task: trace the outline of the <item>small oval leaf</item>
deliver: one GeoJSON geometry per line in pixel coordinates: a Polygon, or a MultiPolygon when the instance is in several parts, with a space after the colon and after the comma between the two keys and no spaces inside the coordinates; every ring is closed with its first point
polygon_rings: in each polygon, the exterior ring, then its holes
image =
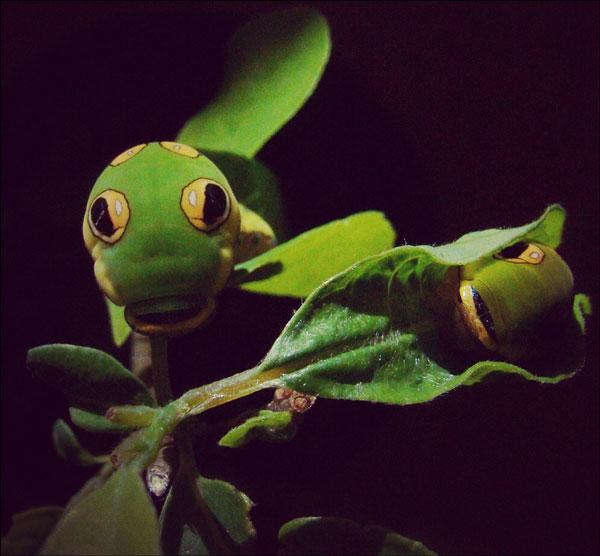
{"type": "Polygon", "coordinates": [[[275,440],[289,427],[292,421],[292,413],[288,411],[278,411],[262,410],[257,414],[247,419],[241,424],[230,430],[219,440],[218,444],[223,447],[236,448],[248,443],[252,438],[257,436],[275,440]]]}
{"type": "Polygon", "coordinates": [[[97,349],[66,344],[51,344],[30,349],[27,356],[27,365],[38,377],[67,394],[77,406],[105,408],[116,405],[137,404],[154,406],[155,402],[143,382],[136,377],[113,357],[97,349]]]}
{"type": "Polygon", "coordinates": [[[89,432],[110,433],[125,433],[135,429],[138,427],[131,427],[126,425],[115,423],[106,418],[104,414],[99,414],[94,412],[86,411],[78,408],[70,407],[69,412],[72,422],[80,428],[89,432]]]}

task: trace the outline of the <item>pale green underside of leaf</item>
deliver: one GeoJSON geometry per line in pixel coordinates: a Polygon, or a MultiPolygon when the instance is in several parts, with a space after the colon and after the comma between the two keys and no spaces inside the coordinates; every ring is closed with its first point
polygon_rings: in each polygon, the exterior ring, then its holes
{"type": "Polygon", "coordinates": [[[236,448],[246,444],[251,438],[255,434],[263,431],[267,434],[272,434],[279,430],[286,428],[290,423],[292,419],[292,414],[287,411],[277,411],[261,410],[258,414],[249,418],[239,425],[231,429],[220,439],[218,444],[223,447],[236,448]]]}
{"type": "Polygon", "coordinates": [[[6,536],[2,538],[2,547],[1,552],[3,556],[30,556],[37,553],[63,513],[63,509],[55,506],[46,506],[31,509],[11,516],[13,523],[6,536]]]}
{"type": "Polygon", "coordinates": [[[323,360],[281,377],[281,383],[291,389],[328,398],[356,400],[405,405],[427,402],[460,386],[472,385],[482,380],[489,374],[495,372],[512,373],[529,380],[541,383],[554,384],[572,376],[572,374],[563,374],[552,377],[537,376],[516,365],[498,361],[480,361],[459,375],[454,375],[426,355],[419,347],[415,334],[391,333],[388,339],[323,360]]]}
{"type": "Polygon", "coordinates": [[[41,553],[45,555],[63,554],[68,555],[160,555],[160,550],[157,519],[153,505],[138,474],[126,468],[123,468],[113,474],[103,486],[89,494],[64,515],[46,542],[41,553]]]}
{"type": "Polygon", "coordinates": [[[113,357],[97,349],[66,344],[51,344],[30,349],[27,356],[27,365],[38,377],[67,394],[76,406],[88,407],[108,407],[117,405],[138,404],[154,406],[155,402],[143,382],[136,377],[113,357]]]}
{"type": "Polygon", "coordinates": [[[243,25],[233,36],[228,46],[224,84],[216,99],[187,122],[177,137],[178,141],[203,149],[228,152],[251,158],[302,106],[317,86],[330,54],[330,37],[326,20],[315,10],[304,8],[275,11],[243,25]]]}
{"type": "Polygon", "coordinates": [[[132,331],[124,316],[124,307],[118,306],[105,297],[105,300],[108,312],[112,338],[115,345],[119,347],[125,343],[132,331]]]}
{"type": "Polygon", "coordinates": [[[328,223],[308,231],[274,248],[259,256],[236,266],[234,280],[242,280],[241,288],[253,292],[272,295],[298,297],[306,297],[326,280],[360,260],[391,248],[395,240],[395,231],[383,214],[375,211],[367,211],[328,223]],[[273,267],[273,274],[264,279],[260,279],[265,271],[273,267]]]}
{"type": "MultiPolygon", "coordinates": [[[[401,246],[361,261],[328,281],[316,290],[297,311],[258,368],[258,372],[278,368],[284,372],[279,379],[280,385],[302,392],[331,398],[361,400],[400,404],[424,403],[461,385],[472,385],[493,372],[511,373],[539,383],[555,383],[571,376],[583,363],[577,352],[559,365],[558,358],[550,358],[541,373],[554,376],[539,376],[521,367],[501,361],[470,361],[463,355],[449,351],[441,339],[438,330],[452,320],[454,301],[437,296],[437,289],[449,268],[486,257],[517,241],[529,240],[556,246],[560,244],[564,215],[561,207],[551,206],[538,221],[510,230],[489,230],[468,234],[451,244],[438,247],[422,246],[401,246]]],[[[557,344],[556,349],[568,353],[572,345],[570,336],[563,346],[557,344]]],[[[576,314],[585,303],[575,300],[576,314]]]]}
{"type": "Polygon", "coordinates": [[[283,556],[320,555],[327,555],[334,554],[342,556],[354,555],[375,556],[425,555],[436,556],[433,552],[421,543],[379,526],[364,526],[347,519],[332,517],[304,517],[289,521],[280,528],[279,535],[280,549],[278,553],[283,556]]]}

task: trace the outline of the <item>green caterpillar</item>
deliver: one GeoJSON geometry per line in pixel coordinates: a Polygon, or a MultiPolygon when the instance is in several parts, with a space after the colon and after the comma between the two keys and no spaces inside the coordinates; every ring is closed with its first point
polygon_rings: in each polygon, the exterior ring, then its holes
{"type": "Polygon", "coordinates": [[[144,334],[176,335],[187,332],[203,323],[213,311],[215,295],[224,287],[235,264],[264,252],[275,244],[275,236],[269,224],[254,212],[239,203],[232,188],[219,168],[195,148],[177,142],[162,142],[136,145],[115,158],[96,181],[88,200],[83,226],[84,241],[94,261],[95,276],[102,291],[114,304],[126,306],[125,318],[133,328],[144,334]]]}
{"type": "Polygon", "coordinates": [[[542,355],[548,343],[554,324],[560,324],[568,312],[573,290],[573,276],[568,266],[555,250],[545,245],[520,242],[502,250],[492,257],[461,267],[459,273],[458,299],[456,305],[464,324],[474,338],[486,348],[510,360],[525,359],[542,355]]]}

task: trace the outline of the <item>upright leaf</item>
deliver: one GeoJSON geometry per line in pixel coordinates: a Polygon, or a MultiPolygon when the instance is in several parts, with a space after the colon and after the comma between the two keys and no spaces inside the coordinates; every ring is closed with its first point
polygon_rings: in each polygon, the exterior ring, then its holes
{"type": "Polygon", "coordinates": [[[196,147],[213,151],[224,151],[250,158],[254,156],[267,140],[295,115],[315,89],[329,57],[330,49],[329,30],[325,19],[315,10],[306,8],[295,8],[287,10],[274,12],[258,18],[242,26],[234,35],[228,45],[224,84],[216,99],[197,115],[187,122],[179,134],[177,140],[196,147]]]}
{"type": "Polygon", "coordinates": [[[59,520],[63,512],[62,508],[54,506],[46,506],[32,509],[13,515],[12,518],[13,523],[6,536],[2,538],[2,544],[1,553],[5,556],[29,556],[37,553],[56,524],[59,520]]]}
{"type": "Polygon", "coordinates": [[[107,407],[126,404],[155,405],[154,400],[144,384],[113,357],[97,349],[66,344],[51,344],[30,349],[27,356],[27,365],[38,377],[67,394],[76,405],[96,407],[107,407]]]}
{"type": "Polygon", "coordinates": [[[113,474],[103,486],[89,494],[64,515],[46,542],[41,553],[44,555],[67,554],[78,555],[84,554],[107,555],[157,555],[161,553],[159,542],[158,523],[153,505],[139,476],[128,468],[123,468],[113,474]]]}
{"type": "Polygon", "coordinates": [[[398,556],[403,555],[410,556],[425,555],[436,556],[433,552],[420,542],[407,538],[385,528],[377,526],[363,526],[347,519],[331,517],[305,517],[295,519],[283,525],[279,532],[280,549],[278,554],[287,556],[316,555],[363,555],[398,556]]]}
{"type": "Polygon", "coordinates": [[[364,258],[389,249],[393,246],[395,239],[394,229],[381,212],[367,211],[325,224],[304,233],[246,262],[236,265],[233,283],[241,283],[240,287],[246,290],[264,294],[297,297],[306,297],[326,280],[364,258]]]}

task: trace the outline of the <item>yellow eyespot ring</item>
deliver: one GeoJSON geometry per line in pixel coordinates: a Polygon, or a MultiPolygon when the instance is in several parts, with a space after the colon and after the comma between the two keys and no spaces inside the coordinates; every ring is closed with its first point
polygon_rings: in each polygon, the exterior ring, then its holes
{"type": "Polygon", "coordinates": [[[530,243],[524,244],[520,253],[516,256],[506,256],[502,254],[507,251],[516,246],[521,244],[517,242],[514,246],[510,246],[499,253],[495,254],[494,258],[508,262],[519,264],[532,264],[536,265],[543,262],[545,255],[544,251],[537,245],[530,243]]]}
{"type": "Polygon", "coordinates": [[[115,167],[126,162],[132,158],[144,149],[148,144],[140,144],[126,150],[111,161],[110,166],[115,167]]]}
{"type": "Polygon", "coordinates": [[[115,190],[109,189],[101,193],[91,202],[88,212],[88,223],[93,234],[102,241],[110,244],[114,244],[122,237],[124,233],[130,218],[130,210],[128,202],[124,194],[115,190]]]}
{"type": "Polygon", "coordinates": [[[200,178],[193,181],[183,188],[181,196],[180,205],[189,222],[196,228],[202,231],[207,232],[214,230],[226,221],[231,211],[231,203],[230,196],[225,187],[214,180],[205,178],[200,178]]]}
{"type": "Polygon", "coordinates": [[[161,147],[171,152],[190,158],[197,158],[201,155],[199,151],[192,147],[187,145],[176,142],[168,141],[163,141],[159,143],[161,147]]]}

